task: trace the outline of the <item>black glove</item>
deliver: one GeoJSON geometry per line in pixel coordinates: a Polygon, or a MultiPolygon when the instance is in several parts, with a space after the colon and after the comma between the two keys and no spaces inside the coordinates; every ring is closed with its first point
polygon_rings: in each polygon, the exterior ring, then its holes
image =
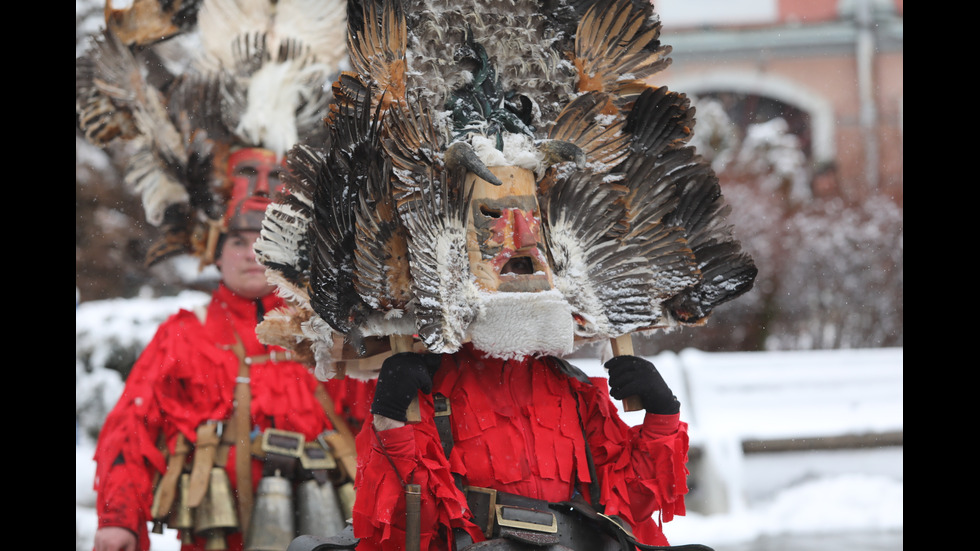
{"type": "Polygon", "coordinates": [[[407,408],[420,390],[425,393],[431,392],[432,376],[439,365],[440,355],[434,354],[420,354],[412,352],[403,352],[392,355],[383,362],[375,388],[371,412],[395,420],[405,422],[407,408]]]}
{"type": "Polygon", "coordinates": [[[613,398],[620,399],[635,395],[639,397],[646,411],[655,414],[675,414],[679,412],[680,404],[653,364],[645,359],[633,356],[625,355],[615,357],[603,364],[609,373],[610,394],[613,398]]]}

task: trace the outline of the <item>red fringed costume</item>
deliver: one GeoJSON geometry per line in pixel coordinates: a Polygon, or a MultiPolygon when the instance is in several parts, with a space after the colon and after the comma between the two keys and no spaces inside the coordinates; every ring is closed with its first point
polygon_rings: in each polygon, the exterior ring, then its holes
{"type": "MultiPolygon", "coordinates": [[[[94,459],[97,463],[95,485],[98,495],[99,526],[116,526],[128,528],[138,534],[141,550],[149,549],[148,524],[153,496],[153,479],[166,470],[166,459],[158,445],[162,439],[172,453],[179,432],[193,444],[198,426],[209,420],[228,420],[233,408],[233,395],[239,363],[236,353],[226,348],[240,338],[248,356],[260,356],[281,348],[262,345],[256,338],[257,304],[236,295],[222,284],[214,293],[203,324],[195,313],[182,310],[163,323],[132,369],[122,396],[102,427],[94,459]]],[[[252,432],[272,427],[302,433],[309,441],[333,426],[315,394],[319,382],[305,365],[289,361],[254,363],[250,369],[252,432]]],[[[273,293],[260,300],[265,312],[281,306],[281,300],[273,293]]],[[[235,486],[235,451],[232,447],[227,465],[230,481],[235,486]]],[[[242,549],[242,533],[236,532],[228,537],[229,549],[242,549]]],[[[253,459],[253,485],[257,487],[261,474],[261,461],[253,459]]],[[[363,412],[369,404],[337,404],[338,411],[353,408],[363,412]]],[[[183,545],[184,551],[202,549],[203,539],[192,546],[183,545]]],[[[348,396],[366,399],[351,389],[348,396]]]]}
{"type": "Polygon", "coordinates": [[[667,545],[660,524],[685,513],[688,441],[687,426],[677,415],[647,415],[641,425],[631,428],[620,419],[610,398],[605,379],[592,379],[590,384],[564,374],[553,360],[529,357],[508,361],[490,358],[466,345],[459,353],[443,356],[442,365],[433,377],[433,392],[447,396],[451,407],[453,448],[447,460],[433,419],[433,395],[419,393],[422,423],[376,432],[368,422],[358,437],[358,495],[353,516],[355,535],[362,538],[357,550],[398,549],[405,543],[405,505],[402,482],[422,485],[421,549],[450,549],[451,528],[464,527],[477,542],[485,538],[470,520],[466,499],[454,483],[453,474],[464,476],[467,485],[485,487],[552,502],[568,501],[576,491],[584,492],[590,481],[585,442],[586,435],[594,460],[606,515],[617,515],[628,522],[641,543],[667,545]]]}

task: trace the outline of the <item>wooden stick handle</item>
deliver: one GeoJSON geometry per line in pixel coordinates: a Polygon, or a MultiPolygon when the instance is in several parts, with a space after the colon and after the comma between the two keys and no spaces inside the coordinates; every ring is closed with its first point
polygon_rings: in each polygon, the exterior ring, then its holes
{"type": "Polygon", "coordinates": [[[390,335],[389,339],[391,347],[393,353],[408,352],[413,350],[414,337],[411,335],[390,335]]]}
{"type": "Polygon", "coordinates": [[[408,484],[405,486],[406,506],[406,529],[405,533],[406,537],[405,547],[406,551],[419,551],[421,539],[421,486],[417,484],[408,484]]]}
{"type": "MultiPolygon", "coordinates": [[[[390,335],[389,339],[391,347],[393,353],[408,352],[413,350],[413,345],[414,339],[412,335],[390,335]]],[[[421,419],[418,398],[416,396],[412,401],[408,407],[406,413],[406,419],[408,423],[419,423],[421,419]]]]}
{"type": "MultiPolygon", "coordinates": [[[[632,340],[629,333],[615,337],[611,342],[614,357],[615,356],[626,355],[634,355],[632,340]]],[[[639,411],[644,409],[641,401],[638,396],[628,396],[623,399],[623,407],[625,412],[639,411]]]]}

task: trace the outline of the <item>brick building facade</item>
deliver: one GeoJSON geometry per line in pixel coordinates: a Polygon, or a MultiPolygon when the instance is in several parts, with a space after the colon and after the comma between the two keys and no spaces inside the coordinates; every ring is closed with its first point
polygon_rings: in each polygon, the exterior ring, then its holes
{"type": "Polygon", "coordinates": [[[836,194],[858,201],[869,192],[883,193],[903,202],[903,0],[655,0],[654,4],[664,23],[661,41],[673,47],[671,67],[654,77],[655,81],[696,98],[711,96],[724,98],[736,126],[781,113],[790,113],[790,131],[797,134],[807,157],[811,193],[815,196],[836,194]]]}

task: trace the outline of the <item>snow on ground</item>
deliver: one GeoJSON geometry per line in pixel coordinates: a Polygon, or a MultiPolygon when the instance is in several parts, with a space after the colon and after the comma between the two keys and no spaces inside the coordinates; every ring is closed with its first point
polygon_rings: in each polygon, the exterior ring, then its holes
{"type": "MultiPolygon", "coordinates": [[[[891,548],[875,544],[847,545],[848,551],[862,551],[901,548],[903,525],[903,447],[896,446],[855,450],[785,452],[724,456],[743,438],[813,437],[825,433],[844,434],[903,430],[903,352],[900,348],[879,350],[714,354],[691,350],[678,354],[666,353],[651,358],[682,402],[682,415],[690,424],[692,445],[702,446],[717,462],[714,479],[697,480],[703,493],[708,485],[719,485],[734,495],[723,501],[723,512],[708,514],[697,511],[694,489],[687,516],[676,518],[663,527],[672,544],[699,543],[714,547],[718,551],[737,551],[786,548],[754,544],[769,537],[803,536],[840,538],[843,533],[869,535],[873,541],[882,533],[891,548]]],[[[207,294],[186,293],[168,300],[86,302],[76,307],[76,344],[94,363],[109,356],[101,342],[146,342],[159,322],[177,309],[207,302],[207,294]]],[[[81,428],[76,415],[76,550],[90,550],[96,525],[93,490],[93,443],[81,428]]],[[[121,381],[112,382],[113,372],[90,364],[89,369],[76,369],[76,405],[95,402],[112,403],[121,390],[121,381]]],[[[152,536],[154,551],[179,550],[174,531],[152,536]]],[[[591,375],[603,375],[600,361],[583,359],[573,362],[591,375]]],[[[636,425],[642,418],[642,412],[622,413],[625,422],[636,425]]]]}
{"type": "MultiPolygon", "coordinates": [[[[843,463],[838,472],[808,471],[804,461],[789,457],[759,458],[749,477],[764,486],[773,478],[787,477],[785,484],[773,489],[771,494],[750,502],[748,508],[735,513],[707,515],[692,511],[664,525],[665,532],[672,544],[697,543],[712,546],[718,551],[750,543],[764,537],[840,535],[849,532],[868,535],[903,532],[903,500],[902,455],[900,449],[846,453],[837,459],[843,463]]],[[[76,446],[76,545],[78,550],[90,550],[96,523],[92,485],[94,466],[91,460],[92,448],[89,442],[76,446]]],[[[179,544],[174,531],[168,530],[163,535],[151,535],[153,551],[179,551],[179,544]]],[[[812,458],[821,461],[818,453],[812,458]]],[[[863,551],[852,547],[848,551],[863,551]]]]}

